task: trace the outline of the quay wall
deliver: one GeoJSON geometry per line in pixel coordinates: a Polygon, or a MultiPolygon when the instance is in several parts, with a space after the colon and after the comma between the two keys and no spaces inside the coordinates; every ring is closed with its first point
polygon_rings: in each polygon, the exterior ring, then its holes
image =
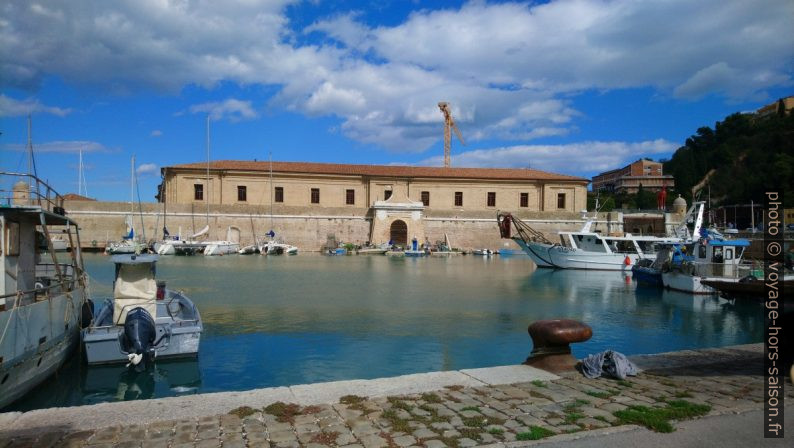
{"type": "MultiPolygon", "coordinates": [[[[274,230],[278,238],[297,246],[303,251],[320,251],[327,242],[329,235],[333,235],[337,242],[365,244],[371,236],[374,214],[369,208],[325,207],[320,210],[310,207],[286,206],[274,206],[271,213],[268,207],[242,205],[211,205],[207,214],[207,207],[190,204],[168,205],[165,213],[162,203],[147,203],[135,204],[133,214],[129,202],[77,201],[66,201],[65,206],[68,215],[80,225],[81,246],[85,249],[102,250],[107,243],[118,240],[125,233],[128,219],[132,217],[137,236],[145,236],[147,241],[161,238],[164,223],[172,235],[180,234],[185,239],[209,223],[209,239],[227,239],[227,229],[233,228],[232,240],[238,239],[242,245],[252,244],[254,230],[260,239],[270,230],[274,230]]],[[[424,213],[422,219],[426,238],[432,243],[443,240],[446,232],[453,247],[468,250],[478,248],[505,249],[519,249],[513,241],[501,239],[496,224],[496,212],[473,211],[469,212],[456,211],[453,215],[442,212],[424,213]]],[[[515,214],[553,241],[557,240],[556,231],[581,229],[583,222],[580,213],[564,212],[539,212],[535,211],[515,214]]],[[[622,215],[602,213],[596,226],[604,232],[622,231],[622,215]]]]}

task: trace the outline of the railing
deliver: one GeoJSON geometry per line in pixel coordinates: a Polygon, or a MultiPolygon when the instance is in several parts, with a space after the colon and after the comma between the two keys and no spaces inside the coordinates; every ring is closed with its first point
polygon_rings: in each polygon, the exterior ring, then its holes
{"type": "Polygon", "coordinates": [[[15,205],[21,206],[26,205],[33,206],[37,206],[57,214],[64,214],[63,206],[64,202],[64,198],[54,190],[51,186],[34,175],[22,173],[6,172],[0,172],[0,204],[8,206],[15,205]]]}
{"type": "Polygon", "coordinates": [[[727,279],[740,279],[752,275],[759,279],[763,279],[763,265],[752,263],[742,263],[737,265],[718,263],[694,263],[688,262],[676,267],[682,271],[696,276],[705,277],[717,277],[727,279]]]}

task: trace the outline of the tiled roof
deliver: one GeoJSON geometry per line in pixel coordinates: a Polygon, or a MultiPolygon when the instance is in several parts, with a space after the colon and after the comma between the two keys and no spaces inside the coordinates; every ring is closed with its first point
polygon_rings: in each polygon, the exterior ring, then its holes
{"type": "MultiPolygon", "coordinates": [[[[340,164],[297,162],[274,162],[272,164],[272,171],[280,173],[299,173],[396,177],[421,178],[458,178],[481,179],[518,180],[544,180],[589,182],[588,179],[530,169],[474,168],[456,168],[405,166],[340,164]]],[[[219,170],[254,171],[266,172],[270,171],[270,161],[247,161],[221,160],[210,162],[210,170],[219,170]]],[[[207,168],[206,162],[174,165],[162,169],[180,169],[203,170],[207,168]]]]}
{"type": "Polygon", "coordinates": [[[68,193],[63,195],[63,199],[65,200],[76,201],[96,201],[96,199],[91,198],[83,196],[78,194],[72,193],[68,193]]]}

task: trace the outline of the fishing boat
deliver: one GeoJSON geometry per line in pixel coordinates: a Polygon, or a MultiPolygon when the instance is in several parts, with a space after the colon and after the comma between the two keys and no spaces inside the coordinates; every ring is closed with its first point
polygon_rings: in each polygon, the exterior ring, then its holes
{"type": "Polygon", "coordinates": [[[356,254],[363,255],[383,255],[391,249],[391,244],[385,243],[378,246],[373,246],[367,245],[360,248],[356,249],[356,254]]]}
{"type": "Polygon", "coordinates": [[[298,247],[283,243],[272,240],[263,244],[260,248],[260,253],[268,255],[296,255],[298,252],[298,247]]]}
{"type": "Polygon", "coordinates": [[[139,371],[144,369],[157,358],[195,357],[198,353],[201,334],[203,327],[199,311],[193,302],[181,292],[167,289],[165,282],[155,280],[155,265],[158,259],[157,255],[119,255],[112,258],[116,274],[113,286],[113,296],[100,304],[90,325],[81,332],[88,364],[128,363],[139,371]]]}
{"type": "Polygon", "coordinates": [[[703,282],[716,281],[738,283],[752,273],[753,265],[741,264],[743,253],[750,244],[747,239],[727,239],[715,231],[703,229],[702,238],[694,242],[684,245],[673,245],[671,259],[663,264],[661,271],[662,282],[665,288],[696,294],[716,294],[717,290],[703,282]]]}
{"type": "Polygon", "coordinates": [[[86,276],[83,267],[78,224],[66,216],[63,206],[63,197],[33,174],[24,174],[1,172],[0,177],[3,185],[15,183],[11,192],[2,190],[4,197],[0,197],[0,260],[6,273],[0,277],[0,372],[0,408],[7,406],[24,395],[51,375],[71,356],[78,342],[81,322],[90,320],[85,287],[86,276]],[[57,256],[50,236],[58,232],[70,245],[71,253],[57,256]]]}
{"type": "Polygon", "coordinates": [[[491,256],[495,254],[495,251],[488,249],[475,249],[471,251],[473,255],[486,256],[491,256]]]}
{"type": "Polygon", "coordinates": [[[702,225],[704,202],[696,202],[689,210],[672,237],[639,236],[628,234],[621,236],[609,236],[593,231],[592,227],[595,222],[595,217],[587,219],[581,229],[575,232],[559,231],[560,243],[553,243],[543,235],[518,218],[509,213],[497,213],[497,222],[502,238],[510,238],[541,268],[611,270],[629,271],[638,260],[645,258],[653,259],[660,245],[686,242],[691,240],[691,235],[696,235],[702,225]],[[694,231],[690,234],[686,222],[694,220],[694,231]],[[515,234],[511,233],[515,226],[515,234]]]}
{"type": "Polygon", "coordinates": [[[242,247],[238,250],[238,254],[245,255],[249,255],[257,253],[259,253],[259,247],[256,245],[250,245],[242,247]]]}

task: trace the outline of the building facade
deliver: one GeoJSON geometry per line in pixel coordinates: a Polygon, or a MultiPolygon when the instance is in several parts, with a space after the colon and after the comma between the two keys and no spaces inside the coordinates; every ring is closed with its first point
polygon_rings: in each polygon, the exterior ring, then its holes
{"type": "Polygon", "coordinates": [[[675,185],[673,175],[663,175],[663,163],[642,159],[634,162],[622,168],[601,173],[592,178],[592,187],[593,191],[605,191],[616,192],[637,193],[640,183],[646,191],[658,191],[664,188],[673,189],[675,185]]]}
{"type": "Polygon", "coordinates": [[[435,218],[495,215],[498,210],[537,212],[577,212],[586,209],[587,179],[527,169],[453,168],[331,164],[292,162],[215,161],[209,164],[201,163],[176,165],[162,168],[163,182],[158,191],[158,201],[168,204],[192,204],[198,214],[208,204],[215,206],[246,205],[260,208],[263,213],[294,216],[365,217],[372,221],[368,241],[379,243],[391,240],[397,244],[405,244],[413,238],[425,241],[425,219],[435,218]]]}

